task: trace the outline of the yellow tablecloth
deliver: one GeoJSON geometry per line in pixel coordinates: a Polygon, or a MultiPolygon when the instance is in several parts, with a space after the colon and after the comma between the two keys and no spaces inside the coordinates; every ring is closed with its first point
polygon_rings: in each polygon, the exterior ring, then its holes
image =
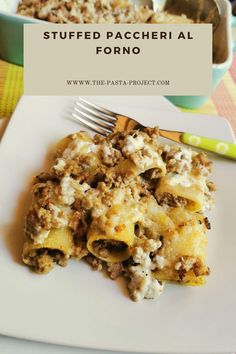
{"type": "Polygon", "coordinates": [[[9,118],[14,110],[17,103],[19,99],[23,92],[23,68],[19,66],[13,65],[0,60],[0,118],[4,117],[9,118]]]}
{"type": "MultiPolygon", "coordinates": [[[[191,110],[192,113],[198,113],[212,115],[218,115],[223,116],[228,119],[236,134],[236,55],[235,53],[233,64],[231,68],[225,76],[223,80],[213,95],[204,106],[196,110],[191,110]]],[[[18,100],[23,92],[23,68],[15,65],[9,64],[0,60],[0,118],[9,118],[14,110],[18,100]]]]}

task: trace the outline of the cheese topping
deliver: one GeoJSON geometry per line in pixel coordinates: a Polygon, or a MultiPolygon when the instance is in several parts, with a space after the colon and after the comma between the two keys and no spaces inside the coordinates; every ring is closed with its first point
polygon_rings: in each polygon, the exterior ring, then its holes
{"type": "Polygon", "coordinates": [[[212,191],[215,187],[208,180],[211,164],[203,153],[197,153],[177,145],[163,146],[158,142],[158,128],[147,128],[141,131],[118,132],[105,137],[95,135],[92,139],[86,132],[80,132],[64,139],[60,144],[56,159],[50,173],[44,173],[36,177],[31,208],[27,214],[25,226],[26,244],[23,256],[24,263],[33,266],[38,273],[45,273],[52,269],[54,264],[65,265],[66,260],[72,257],[83,258],[96,269],[106,269],[112,278],[120,274],[129,279],[128,288],[132,299],[136,301],[158,297],[163,291],[162,279],[188,282],[190,276],[194,283],[197,278],[207,275],[209,271],[205,263],[204,252],[206,243],[205,230],[210,228],[209,222],[202,214],[205,208],[213,207],[212,191]],[[190,208],[197,198],[197,211],[190,208]]]}
{"type": "Polygon", "coordinates": [[[152,272],[153,266],[152,261],[150,257],[150,252],[153,252],[160,248],[161,244],[160,242],[156,242],[152,240],[149,240],[145,242],[144,248],[140,247],[135,247],[132,255],[134,262],[138,264],[130,267],[129,270],[131,276],[131,280],[128,286],[131,296],[134,301],[139,301],[144,298],[149,299],[153,299],[158,297],[162,292],[164,287],[163,284],[153,277],[152,272]]]}
{"type": "Polygon", "coordinates": [[[144,137],[141,135],[136,136],[136,137],[129,135],[128,135],[124,141],[124,146],[122,150],[123,152],[124,153],[128,155],[133,153],[137,151],[138,150],[142,149],[144,146],[144,137]]]}

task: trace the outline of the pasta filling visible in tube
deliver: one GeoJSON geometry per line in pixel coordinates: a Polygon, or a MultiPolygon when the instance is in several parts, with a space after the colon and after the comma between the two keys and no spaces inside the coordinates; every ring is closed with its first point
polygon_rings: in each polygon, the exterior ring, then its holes
{"type": "Polygon", "coordinates": [[[52,229],[47,237],[43,243],[35,243],[30,240],[26,240],[24,245],[23,252],[23,261],[30,266],[34,267],[35,271],[39,273],[47,273],[53,268],[54,264],[58,264],[64,267],[67,263],[68,258],[69,259],[73,252],[73,238],[71,230],[67,227],[59,229],[52,229]]]}
{"type": "Polygon", "coordinates": [[[172,186],[170,178],[164,177],[160,181],[155,194],[159,203],[162,205],[165,204],[176,207],[183,206],[187,209],[191,211],[199,212],[204,208],[204,204],[205,200],[204,193],[197,182],[189,186],[185,186],[178,184],[172,186]]]}
{"type": "Polygon", "coordinates": [[[115,263],[124,261],[130,257],[130,248],[133,244],[135,239],[134,224],[129,224],[127,225],[123,224],[116,227],[114,233],[109,233],[105,232],[93,225],[92,224],[87,237],[88,238],[87,247],[90,253],[92,253],[96,257],[107,262],[115,263]]]}

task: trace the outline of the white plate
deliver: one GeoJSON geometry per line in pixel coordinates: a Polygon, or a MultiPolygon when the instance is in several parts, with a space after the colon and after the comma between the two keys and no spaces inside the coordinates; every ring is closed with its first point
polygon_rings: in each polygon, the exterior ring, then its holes
{"type": "MultiPolygon", "coordinates": [[[[23,218],[30,202],[29,191],[32,176],[45,168],[49,147],[63,136],[80,128],[77,124],[68,118],[73,99],[60,97],[27,97],[22,99],[7,129],[0,146],[0,219],[0,288],[0,333],[28,339],[88,348],[152,353],[208,353],[233,352],[236,347],[236,328],[235,324],[236,304],[236,287],[235,186],[236,174],[235,163],[219,158],[215,158],[213,177],[219,189],[216,195],[216,210],[209,215],[214,229],[209,234],[208,260],[212,273],[204,287],[185,287],[174,285],[168,285],[160,299],[133,303],[120,283],[107,279],[98,272],[92,272],[86,264],[71,261],[66,268],[56,267],[49,275],[43,276],[36,275],[20,263],[20,254],[22,243],[23,218]]],[[[233,135],[226,121],[218,117],[205,117],[169,111],[165,113],[166,107],[164,99],[153,97],[98,97],[90,99],[121,113],[132,115],[145,124],[160,126],[233,141],[233,135]]]]}

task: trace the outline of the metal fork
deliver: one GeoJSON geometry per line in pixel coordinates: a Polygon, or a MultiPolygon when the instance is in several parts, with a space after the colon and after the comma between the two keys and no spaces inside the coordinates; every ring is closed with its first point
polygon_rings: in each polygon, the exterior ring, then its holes
{"type": "MultiPolygon", "coordinates": [[[[141,130],[145,128],[144,126],[134,119],[124,115],[116,113],[88,101],[80,97],[76,101],[72,115],[77,120],[81,123],[95,132],[104,136],[106,136],[114,132],[130,131],[137,129],[141,130]]],[[[236,144],[229,143],[224,141],[198,136],[189,133],[159,129],[160,136],[173,141],[196,147],[213,152],[232,159],[236,159],[236,144]]]]}

